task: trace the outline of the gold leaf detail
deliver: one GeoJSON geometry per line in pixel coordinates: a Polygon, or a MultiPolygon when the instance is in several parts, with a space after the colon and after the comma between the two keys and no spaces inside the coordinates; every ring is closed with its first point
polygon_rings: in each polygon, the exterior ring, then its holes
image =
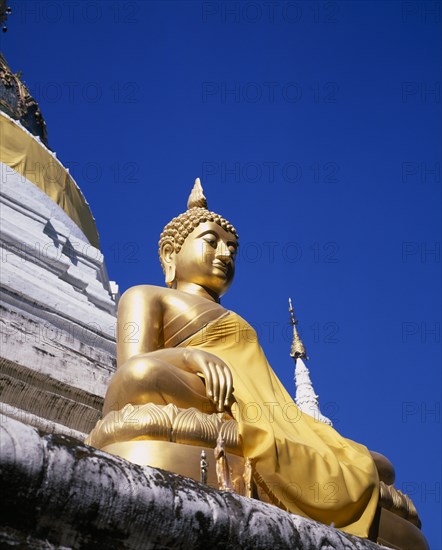
{"type": "Polygon", "coordinates": [[[148,404],[134,407],[130,403],[118,411],[112,411],[105,416],[103,420],[99,421],[85,442],[96,447],[101,448],[112,443],[126,441],[142,439],[150,439],[167,441],[171,441],[172,417],[178,409],[162,407],[149,402],[148,404]]]}
{"type": "Polygon", "coordinates": [[[238,426],[236,420],[232,419],[222,424],[220,430],[221,435],[225,441],[225,445],[226,449],[231,450],[237,450],[240,445],[238,430],[238,426]]]}
{"type": "Polygon", "coordinates": [[[197,410],[195,407],[181,411],[176,417],[172,427],[172,439],[178,443],[189,444],[202,444],[206,446],[214,446],[217,438],[218,432],[210,416],[197,410]]]}

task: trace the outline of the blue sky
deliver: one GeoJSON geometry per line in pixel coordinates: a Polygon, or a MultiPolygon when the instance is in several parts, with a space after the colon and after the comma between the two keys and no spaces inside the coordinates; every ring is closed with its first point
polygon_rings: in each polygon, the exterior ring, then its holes
{"type": "Polygon", "coordinates": [[[91,207],[96,220],[110,277],[124,290],[138,283],[164,284],[156,247],[163,225],[184,209],[194,178],[201,176],[210,207],[234,223],[241,238],[236,281],[222,302],[254,324],[272,366],[290,391],[294,390],[286,298],[292,297],[310,359],[309,368],[325,414],[330,416],[341,433],[387,455],[396,466],[397,487],[409,493],[419,510],[431,549],[442,549],[440,524],[441,460],[441,290],[440,286],[441,194],[440,4],[432,1],[231,2],[69,1],[9,1],[14,11],[0,40],[3,53],[14,71],[21,70],[46,119],[50,146],[75,177],[91,207]]]}

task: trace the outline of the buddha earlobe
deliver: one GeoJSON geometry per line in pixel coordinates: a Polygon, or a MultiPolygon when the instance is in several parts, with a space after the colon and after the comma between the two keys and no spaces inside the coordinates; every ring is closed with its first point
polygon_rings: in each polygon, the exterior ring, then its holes
{"type": "Polygon", "coordinates": [[[176,272],[175,263],[171,263],[166,265],[165,272],[165,281],[168,287],[170,288],[174,287],[176,272]]]}
{"type": "Polygon", "coordinates": [[[175,261],[174,254],[175,256],[174,247],[171,242],[167,242],[162,245],[160,253],[161,258],[165,275],[165,282],[169,288],[173,288],[175,286],[176,270],[175,261]]]}

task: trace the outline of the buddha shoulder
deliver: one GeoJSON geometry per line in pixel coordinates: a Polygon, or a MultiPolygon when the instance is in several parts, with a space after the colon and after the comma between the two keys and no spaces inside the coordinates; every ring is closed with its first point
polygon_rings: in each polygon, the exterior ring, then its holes
{"type": "Polygon", "coordinates": [[[174,310],[181,307],[189,307],[201,301],[206,302],[207,300],[178,290],[152,285],[138,285],[128,289],[119,300],[118,313],[120,315],[129,310],[131,311],[138,310],[162,313],[167,315],[169,309],[174,310]]]}
{"type": "Polygon", "coordinates": [[[161,308],[164,298],[164,294],[168,289],[152,285],[138,285],[130,288],[124,292],[119,301],[118,308],[118,313],[119,315],[125,311],[130,310],[138,309],[147,310],[161,308]]]}

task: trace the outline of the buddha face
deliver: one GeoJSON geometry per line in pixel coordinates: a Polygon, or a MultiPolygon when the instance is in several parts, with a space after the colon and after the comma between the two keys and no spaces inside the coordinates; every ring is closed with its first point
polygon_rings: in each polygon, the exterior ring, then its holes
{"type": "Polygon", "coordinates": [[[228,289],[233,279],[235,264],[235,258],[238,246],[236,237],[231,233],[227,231],[214,222],[206,222],[198,225],[187,237],[178,253],[171,252],[170,259],[174,264],[175,278],[175,285],[177,289],[186,284],[192,283],[203,287],[218,296],[222,296],[228,289]]]}

